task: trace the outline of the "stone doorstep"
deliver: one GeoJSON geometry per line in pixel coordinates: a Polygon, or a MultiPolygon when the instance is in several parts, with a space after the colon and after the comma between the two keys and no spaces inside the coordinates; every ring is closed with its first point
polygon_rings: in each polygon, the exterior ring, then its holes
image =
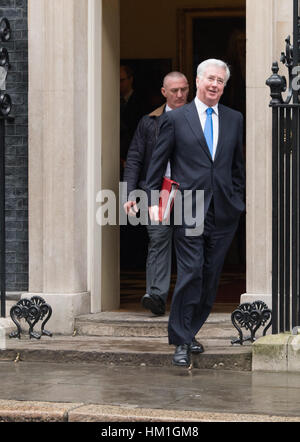
{"type": "Polygon", "coordinates": [[[2,340],[4,336],[8,336],[12,331],[16,330],[16,326],[15,325],[12,321],[10,317],[5,317],[7,318],[0,318],[0,349],[1,347],[1,338],[2,340]]]}
{"type": "MultiPolygon", "coordinates": [[[[161,323],[131,322],[119,322],[115,321],[107,322],[95,322],[83,321],[76,319],[75,322],[75,331],[77,335],[94,336],[105,336],[128,337],[151,337],[155,338],[160,337],[168,337],[167,323],[159,322],[161,323]]],[[[199,334],[202,337],[218,337],[220,338],[225,337],[229,339],[237,337],[235,330],[232,325],[226,323],[222,324],[210,324],[204,325],[199,334]]]]}
{"type": "MultiPolygon", "coordinates": [[[[71,333],[62,335],[70,336],[74,333],[78,335],[86,336],[129,337],[146,337],[150,338],[167,337],[168,314],[162,317],[153,316],[146,313],[110,312],[105,312],[101,313],[89,314],[75,317],[74,326],[71,333]]],[[[210,316],[198,335],[201,339],[206,338],[225,338],[229,340],[237,337],[237,332],[233,326],[230,319],[230,315],[217,313],[210,316]]],[[[5,318],[0,318],[0,333],[4,331],[7,337],[16,327],[9,317],[5,318]]],[[[22,318],[21,323],[22,329],[27,332],[28,326],[22,318]]],[[[34,330],[39,332],[40,321],[35,326],[34,330]]],[[[46,329],[52,331],[50,324],[46,323],[46,329]]],[[[61,333],[54,332],[57,335],[61,335],[61,333]]]]}
{"type": "MultiPolygon", "coordinates": [[[[73,336],[56,334],[51,338],[44,336],[39,340],[29,339],[27,326],[21,340],[8,338],[4,339],[4,345],[0,343],[0,360],[42,361],[49,362],[94,362],[109,365],[129,365],[170,366],[174,347],[168,345],[167,332],[168,317],[154,317],[146,313],[105,312],[96,314],[79,316],[75,322],[75,332],[73,336]]],[[[240,370],[251,370],[251,345],[237,346],[231,346],[231,339],[237,337],[236,331],[229,321],[230,316],[226,314],[212,314],[201,330],[198,337],[203,344],[206,350],[204,354],[192,356],[194,368],[206,368],[240,370]]],[[[34,331],[39,331],[38,323],[34,331]]]]}
{"type": "MultiPolygon", "coordinates": [[[[128,336],[135,337],[167,337],[167,333],[168,315],[160,317],[154,316],[150,314],[137,312],[132,313],[128,312],[103,312],[92,314],[78,316],[75,320],[75,329],[77,334],[89,336],[120,336],[124,337],[128,336]]],[[[208,335],[215,337],[230,336],[234,336],[236,332],[230,321],[230,314],[211,314],[201,331],[201,334],[208,335]]]]}
{"type": "MultiPolygon", "coordinates": [[[[27,401],[0,400],[0,422],[109,422],[300,422],[300,418],[283,416],[227,413],[212,412],[188,410],[174,410],[141,408],[126,406],[115,406],[99,404],[71,403],[43,402],[27,401]]],[[[97,435],[101,430],[101,426],[97,427],[97,435]]]]}
{"type": "MultiPolygon", "coordinates": [[[[52,338],[43,337],[39,340],[24,338],[20,340],[14,339],[6,339],[6,348],[0,349],[0,360],[21,361],[57,362],[72,363],[76,362],[91,363],[97,363],[105,365],[150,366],[160,367],[165,366],[170,366],[174,348],[173,346],[169,346],[166,338],[129,338],[78,336],[72,337],[56,336],[52,338]]],[[[200,355],[192,354],[193,368],[206,368],[240,370],[251,370],[251,346],[233,346],[226,340],[218,339],[202,340],[206,352],[200,355]]]]}
{"type": "MultiPolygon", "coordinates": [[[[90,324],[116,324],[140,326],[143,325],[161,327],[167,327],[169,315],[168,313],[162,316],[156,316],[146,312],[131,312],[113,311],[111,312],[107,312],[93,313],[84,315],[80,315],[75,318],[75,323],[90,324]]],[[[206,321],[205,326],[210,325],[220,326],[229,325],[233,328],[231,321],[231,315],[226,313],[212,313],[206,321]]]]}

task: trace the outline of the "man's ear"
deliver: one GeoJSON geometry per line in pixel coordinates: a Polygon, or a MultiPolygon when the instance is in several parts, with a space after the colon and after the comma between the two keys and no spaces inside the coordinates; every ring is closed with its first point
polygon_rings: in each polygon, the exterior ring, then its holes
{"type": "Polygon", "coordinates": [[[162,95],[166,98],[166,91],[164,87],[162,87],[161,90],[162,95]]]}
{"type": "Polygon", "coordinates": [[[127,79],[129,79],[129,82],[132,88],[134,78],[132,77],[134,76],[131,76],[127,79]]]}

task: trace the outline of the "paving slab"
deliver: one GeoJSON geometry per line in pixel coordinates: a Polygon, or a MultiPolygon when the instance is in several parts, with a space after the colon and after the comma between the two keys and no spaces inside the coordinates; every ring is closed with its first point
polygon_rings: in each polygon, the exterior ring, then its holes
{"type": "MultiPolygon", "coordinates": [[[[295,417],[270,415],[227,413],[219,413],[195,411],[173,410],[142,408],[132,408],[128,407],[91,404],[87,405],[81,404],[53,402],[18,401],[4,400],[0,400],[0,422],[90,422],[103,422],[107,423],[118,422],[140,422],[169,423],[176,422],[180,423],[187,422],[288,422],[300,422],[300,417],[295,417]]],[[[151,431],[155,431],[152,426],[147,429],[149,435],[151,431]]],[[[99,427],[96,432],[100,433],[101,427],[99,427]]],[[[177,426],[177,433],[181,430],[177,426]]]]}
{"type": "Polygon", "coordinates": [[[40,402],[28,401],[4,400],[0,400],[0,422],[67,422],[69,414],[74,407],[78,407],[83,404],[65,403],[40,402]]]}
{"type": "MultiPolygon", "coordinates": [[[[228,413],[218,413],[193,411],[173,410],[138,408],[104,406],[94,404],[79,407],[71,410],[68,415],[68,422],[97,422],[101,421],[110,422],[195,422],[300,422],[300,417],[293,417],[283,416],[228,413]]],[[[151,431],[149,427],[149,433],[151,431]]]]}

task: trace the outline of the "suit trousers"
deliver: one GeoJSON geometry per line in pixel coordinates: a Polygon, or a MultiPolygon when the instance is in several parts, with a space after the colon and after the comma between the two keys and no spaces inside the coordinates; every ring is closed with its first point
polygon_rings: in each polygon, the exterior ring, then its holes
{"type": "Polygon", "coordinates": [[[221,227],[217,227],[215,223],[213,199],[205,218],[203,234],[198,236],[185,236],[185,226],[174,226],[174,241],[177,263],[177,280],[173,295],[168,326],[169,344],[180,345],[186,343],[190,343],[201,328],[209,315],[213,306],[217,292],[218,285],[226,255],[238,226],[239,218],[235,223],[228,226],[221,227]]]}
{"type": "Polygon", "coordinates": [[[146,266],[146,292],[149,294],[154,294],[160,296],[165,304],[166,303],[170,286],[172,251],[172,238],[173,228],[169,225],[151,225],[147,225],[147,230],[149,238],[147,259],[146,266]]]}

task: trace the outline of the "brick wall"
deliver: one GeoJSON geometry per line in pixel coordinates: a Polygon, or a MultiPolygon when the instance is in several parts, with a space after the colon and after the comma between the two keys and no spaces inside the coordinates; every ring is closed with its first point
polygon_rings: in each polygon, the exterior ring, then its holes
{"type": "Polygon", "coordinates": [[[6,47],[9,53],[11,68],[8,73],[6,84],[6,92],[10,94],[13,103],[12,114],[15,118],[14,123],[6,123],[6,253],[6,269],[7,273],[6,284],[7,291],[28,291],[28,43],[27,20],[27,0],[0,0],[0,19],[5,17],[9,20],[12,30],[12,37],[8,43],[0,42],[0,47],[6,47]]]}

